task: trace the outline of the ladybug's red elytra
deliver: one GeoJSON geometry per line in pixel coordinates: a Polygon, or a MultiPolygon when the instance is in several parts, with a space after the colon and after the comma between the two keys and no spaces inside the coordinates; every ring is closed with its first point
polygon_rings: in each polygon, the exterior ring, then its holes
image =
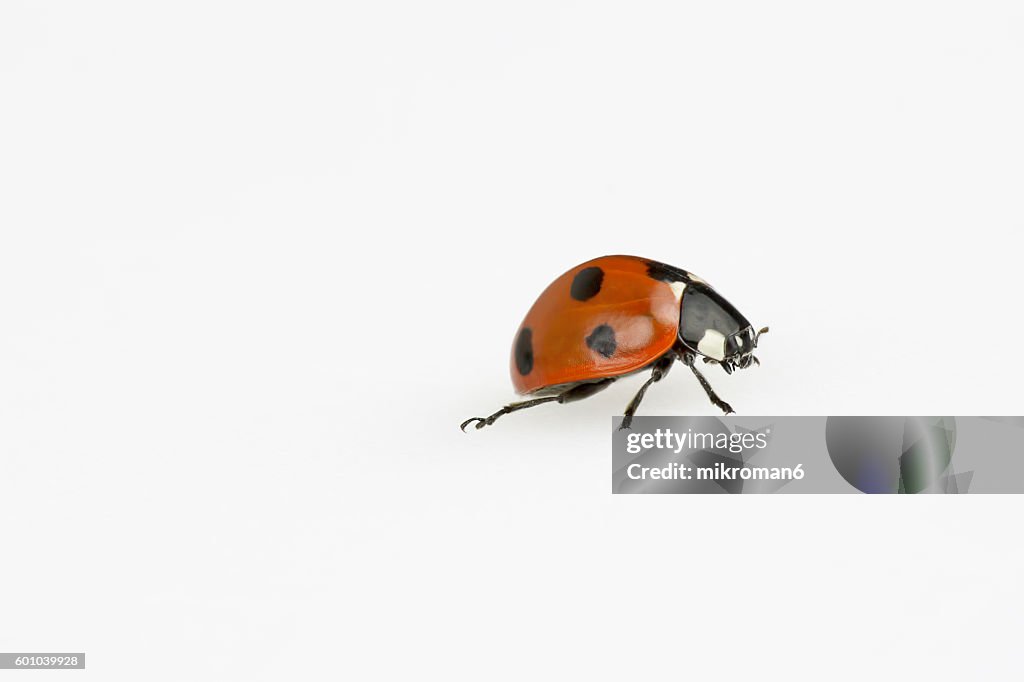
{"type": "Polygon", "coordinates": [[[547,287],[528,312],[515,337],[510,364],[512,382],[517,393],[537,397],[505,406],[488,417],[472,417],[461,424],[462,431],[474,421],[477,429],[493,424],[501,415],[549,402],[567,403],[593,396],[621,377],[649,369],[651,375],[627,406],[621,428],[628,428],[649,386],[663,378],[677,359],[689,367],[712,402],[727,414],[733,412],[729,404],[720,399],[694,364],[698,355],[728,372],[760,363],[753,353],[766,327],[757,332],[741,313],[702,279],[677,267],[639,257],[618,255],[598,258],[572,268],[547,287]]]}

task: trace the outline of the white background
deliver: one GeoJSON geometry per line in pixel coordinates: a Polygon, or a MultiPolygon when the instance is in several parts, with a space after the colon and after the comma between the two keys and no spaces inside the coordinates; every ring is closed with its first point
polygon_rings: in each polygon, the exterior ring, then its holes
{"type": "MultiPolygon", "coordinates": [[[[609,416],[620,412],[640,381],[638,376],[582,404],[541,407],[466,436],[456,424],[513,399],[506,368],[513,332],[536,295],[563,270],[599,254],[632,253],[686,267],[709,280],[757,325],[771,324],[756,370],[708,376],[740,414],[1021,414],[1020,236],[1024,221],[1024,11],[1018,2],[887,2],[503,3],[3,2],[0,21],[0,651],[87,651],[89,679],[628,679],[717,676],[798,679],[1019,679],[1021,672],[1021,499],[613,497],[610,493],[609,416]]],[[[679,369],[650,392],[642,414],[714,414],[694,380],[679,369]]]]}

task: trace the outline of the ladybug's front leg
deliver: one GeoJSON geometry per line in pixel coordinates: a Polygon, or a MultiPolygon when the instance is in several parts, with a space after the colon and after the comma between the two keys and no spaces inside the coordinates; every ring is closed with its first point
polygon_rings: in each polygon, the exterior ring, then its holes
{"type": "Polygon", "coordinates": [[[693,353],[685,350],[678,353],[680,360],[689,367],[702,386],[711,402],[721,409],[726,415],[734,412],[730,405],[721,399],[715,392],[706,379],[699,371],[694,363],[695,358],[693,353]]]}

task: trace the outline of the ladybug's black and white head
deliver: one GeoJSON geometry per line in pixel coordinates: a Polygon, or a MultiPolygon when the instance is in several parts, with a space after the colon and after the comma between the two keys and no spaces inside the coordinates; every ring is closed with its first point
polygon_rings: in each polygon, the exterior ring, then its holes
{"type": "Polygon", "coordinates": [[[759,361],[753,354],[760,335],[768,329],[756,332],[748,320],[730,303],[707,284],[699,281],[690,281],[682,294],[679,339],[686,348],[704,357],[705,361],[720,364],[728,374],[736,368],[746,368],[759,361]]]}

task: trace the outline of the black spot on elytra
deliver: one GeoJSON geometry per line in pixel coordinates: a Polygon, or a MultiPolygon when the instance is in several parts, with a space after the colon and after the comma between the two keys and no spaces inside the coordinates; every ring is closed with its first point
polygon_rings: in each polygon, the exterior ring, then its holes
{"type": "Polygon", "coordinates": [[[533,369],[534,359],[532,344],[532,330],[528,327],[524,327],[518,334],[515,344],[514,354],[516,366],[519,373],[524,376],[528,375],[533,369]]]}
{"type": "Polygon", "coordinates": [[[594,266],[583,269],[574,277],[570,291],[572,298],[578,301],[585,301],[595,296],[600,290],[602,285],[604,274],[603,270],[599,267],[594,266]]]}
{"type": "Polygon", "coordinates": [[[610,358],[615,353],[617,346],[614,330],[608,324],[604,324],[597,326],[593,331],[585,340],[588,347],[606,358],[610,358]]]}
{"type": "Polygon", "coordinates": [[[671,282],[691,282],[691,277],[688,272],[677,267],[654,261],[648,261],[647,275],[658,281],[671,282]]]}

